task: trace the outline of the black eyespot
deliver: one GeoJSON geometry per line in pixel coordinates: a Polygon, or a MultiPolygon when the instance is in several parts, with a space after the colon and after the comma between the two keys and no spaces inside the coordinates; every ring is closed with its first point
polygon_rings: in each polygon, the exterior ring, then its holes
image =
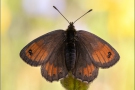
{"type": "Polygon", "coordinates": [[[79,72],[79,75],[81,75],[81,72],[79,72]]]}
{"type": "Polygon", "coordinates": [[[31,49],[27,52],[31,55],[33,54],[31,49]]]}
{"type": "Polygon", "coordinates": [[[55,74],[53,74],[53,77],[55,77],[55,74]]]}
{"type": "Polygon", "coordinates": [[[58,72],[61,74],[62,74],[62,72],[58,72]]]}
{"type": "Polygon", "coordinates": [[[108,52],[108,56],[106,57],[110,58],[112,54],[111,52],[108,52]]]}

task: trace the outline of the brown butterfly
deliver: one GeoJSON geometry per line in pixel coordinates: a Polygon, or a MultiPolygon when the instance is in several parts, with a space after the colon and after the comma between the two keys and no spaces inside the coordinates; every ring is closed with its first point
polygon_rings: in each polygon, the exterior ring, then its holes
{"type": "MultiPolygon", "coordinates": [[[[32,66],[37,66],[41,65],[41,72],[43,77],[47,80],[52,82],[53,81],[58,80],[67,76],[69,72],[71,72],[75,78],[79,79],[83,81],[90,82],[94,80],[97,76],[99,67],[104,68],[108,68],[113,65],[118,61],[120,57],[117,51],[108,43],[99,37],[89,32],[81,30],[77,31],[75,30],[74,25],[74,24],[78,19],[74,22],[70,22],[66,19],[69,23],[69,25],[66,31],[59,29],[61,30],[56,30],[43,35],[34,40],[27,45],[22,49],[20,53],[20,57],[27,63],[32,66]]],[[[59,11],[54,5],[53,7],[59,12],[59,11]]],[[[87,13],[91,11],[92,9],[87,12],[87,13]]],[[[63,15],[62,16],[65,18],[63,15]]]]}

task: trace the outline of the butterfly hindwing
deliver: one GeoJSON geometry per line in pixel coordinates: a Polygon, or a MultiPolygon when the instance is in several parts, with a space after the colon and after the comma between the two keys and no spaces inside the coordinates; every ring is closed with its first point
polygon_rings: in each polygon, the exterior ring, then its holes
{"type": "Polygon", "coordinates": [[[65,43],[61,44],[58,44],[60,45],[56,48],[55,49],[51,56],[48,58],[48,61],[41,65],[41,72],[43,77],[47,79],[45,80],[51,81],[51,82],[55,80],[58,80],[65,77],[68,73],[65,63],[65,54],[64,56],[65,52],[64,50],[65,48],[65,43]]]}
{"type": "Polygon", "coordinates": [[[83,45],[87,50],[88,54],[89,52],[90,60],[92,60],[93,63],[98,66],[103,68],[107,68],[115,64],[119,59],[120,58],[118,53],[117,52],[112,46],[102,39],[95,35],[86,31],[81,31],[81,30],[77,32],[78,41],[79,39],[80,43],[84,44],[83,45]]]}
{"type": "Polygon", "coordinates": [[[98,73],[98,67],[94,66],[94,65],[90,59],[91,59],[87,51],[80,41],[76,41],[76,49],[77,51],[76,52],[77,54],[75,66],[73,70],[72,69],[72,73],[75,77],[76,78],[77,78],[83,81],[90,82],[92,81],[97,77],[98,73]]]}
{"type": "Polygon", "coordinates": [[[49,56],[50,56],[54,49],[57,48],[58,44],[59,46],[59,43],[63,42],[65,38],[64,34],[64,30],[55,30],[57,31],[53,31],[49,33],[43,35],[34,40],[27,45],[22,49],[20,53],[20,57],[27,63],[33,66],[37,66],[42,64],[42,63],[47,61],[49,56]]]}

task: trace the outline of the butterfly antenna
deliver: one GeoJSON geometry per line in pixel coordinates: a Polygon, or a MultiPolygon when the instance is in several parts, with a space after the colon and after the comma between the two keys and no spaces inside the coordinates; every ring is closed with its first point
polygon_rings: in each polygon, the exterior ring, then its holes
{"type": "Polygon", "coordinates": [[[91,9],[88,11],[80,17],[73,22],[74,23],[82,17],[88,13],[92,11],[92,9],[91,9]]]}
{"type": "Polygon", "coordinates": [[[70,24],[70,23],[63,15],[54,5],[53,7],[62,15],[66,20],[69,24],[70,24]]]}

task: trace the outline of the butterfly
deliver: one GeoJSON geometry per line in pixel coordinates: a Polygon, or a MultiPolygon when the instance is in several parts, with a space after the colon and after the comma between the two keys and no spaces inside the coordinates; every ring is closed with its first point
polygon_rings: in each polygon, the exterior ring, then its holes
{"type": "MultiPolygon", "coordinates": [[[[74,22],[69,22],[69,25],[66,31],[61,29],[50,32],[39,37],[32,41],[23,48],[20,53],[20,57],[28,64],[32,66],[40,66],[41,64],[41,73],[44,78],[48,81],[52,82],[53,81],[57,81],[62,78],[65,78],[68,74],[70,71],[74,77],[83,81],[90,82],[94,80],[97,77],[99,68],[108,68],[114,65],[120,58],[120,57],[117,51],[108,43],[104,40],[97,36],[89,32],[81,30],[76,30],[74,26],[74,22]]],[[[59,12],[57,8],[54,5],[53,7],[59,12]]],[[[87,13],[91,11],[90,9],[87,13]]]]}

